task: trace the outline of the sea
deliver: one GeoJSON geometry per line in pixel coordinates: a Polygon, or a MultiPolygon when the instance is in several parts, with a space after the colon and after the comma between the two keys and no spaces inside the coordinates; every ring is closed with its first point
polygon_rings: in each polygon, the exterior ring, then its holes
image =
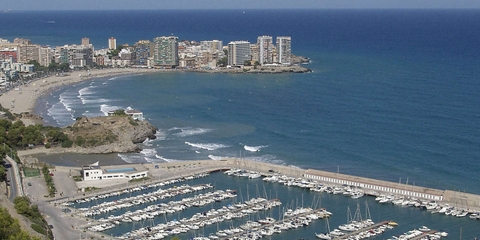
{"type": "MultiPolygon", "coordinates": [[[[330,171],[415,185],[479,194],[480,148],[480,46],[480,10],[379,10],[194,10],[94,11],[58,11],[0,12],[0,39],[27,38],[38,44],[54,46],[80,43],[82,37],[88,37],[96,49],[107,48],[109,37],[115,37],[118,44],[133,44],[139,40],[173,35],[182,40],[222,40],[225,45],[236,40],[255,42],[259,35],[292,36],[292,53],[310,58],[310,63],[303,65],[313,71],[305,74],[216,74],[175,71],[149,74],[99,78],[54,90],[38,100],[34,112],[45,118],[45,124],[64,127],[70,125],[80,116],[103,116],[110,110],[129,107],[142,111],[148,121],[159,128],[156,139],[144,142],[140,153],[115,155],[126,163],[168,162],[231,157],[330,171]]],[[[406,224],[400,228],[404,232],[416,226],[407,223],[412,220],[447,230],[450,234],[449,239],[471,239],[480,236],[480,222],[444,216],[433,216],[428,212],[392,207],[399,210],[383,210],[387,216],[406,224]]],[[[326,199],[322,202],[329,208],[329,204],[339,207],[337,217],[343,221],[347,205],[354,202],[335,199],[326,199]]],[[[271,239],[291,239],[301,235],[277,236],[271,239]]],[[[380,208],[370,205],[370,211],[383,212],[380,208]]],[[[302,237],[313,239],[310,233],[302,237]]]]}

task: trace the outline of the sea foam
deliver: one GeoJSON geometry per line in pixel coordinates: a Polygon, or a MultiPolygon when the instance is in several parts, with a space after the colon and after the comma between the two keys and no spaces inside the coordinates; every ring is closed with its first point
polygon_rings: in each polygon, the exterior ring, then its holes
{"type": "Polygon", "coordinates": [[[212,131],[212,129],[200,128],[195,128],[187,127],[185,128],[173,128],[169,130],[174,131],[179,130],[181,131],[174,134],[175,135],[181,137],[185,137],[194,135],[198,135],[206,133],[212,131]]]}
{"type": "Polygon", "coordinates": [[[244,149],[247,151],[254,152],[259,152],[260,150],[261,149],[269,146],[265,145],[257,146],[250,146],[244,145],[244,149]]]}
{"type": "Polygon", "coordinates": [[[176,162],[181,160],[170,159],[164,158],[165,157],[159,155],[155,155],[155,157],[166,162],[176,162]]]}
{"type": "Polygon", "coordinates": [[[207,150],[211,151],[216,150],[221,148],[225,148],[229,146],[222,144],[208,143],[204,144],[200,143],[195,143],[185,142],[185,144],[186,144],[193,147],[207,150]]]}

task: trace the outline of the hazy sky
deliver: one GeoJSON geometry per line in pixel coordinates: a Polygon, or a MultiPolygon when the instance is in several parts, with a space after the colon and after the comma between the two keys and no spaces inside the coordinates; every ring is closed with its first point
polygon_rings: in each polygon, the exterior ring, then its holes
{"type": "Polygon", "coordinates": [[[360,8],[444,8],[448,9],[453,8],[480,8],[480,0],[233,0],[134,0],[10,0],[6,0],[0,6],[0,10],[117,10],[140,9],[292,9],[296,8],[313,9],[336,8],[336,9],[353,8],[355,9],[360,8]]]}

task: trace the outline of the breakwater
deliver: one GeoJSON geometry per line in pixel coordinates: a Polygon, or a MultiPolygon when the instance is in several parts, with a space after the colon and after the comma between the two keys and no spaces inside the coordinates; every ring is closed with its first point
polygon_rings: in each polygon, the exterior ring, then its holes
{"type": "MultiPolygon", "coordinates": [[[[331,184],[355,186],[363,189],[367,194],[376,196],[383,195],[397,195],[435,201],[440,203],[449,204],[453,206],[460,206],[474,210],[480,210],[480,195],[457,191],[436,189],[413,185],[409,185],[369,178],[312,169],[303,169],[295,167],[241,159],[224,159],[226,160],[216,161],[211,160],[198,162],[206,169],[217,170],[231,168],[240,168],[253,171],[261,172],[267,175],[274,173],[278,173],[293,177],[310,179],[331,184]]],[[[182,163],[168,163],[164,166],[179,168],[182,163]]]]}

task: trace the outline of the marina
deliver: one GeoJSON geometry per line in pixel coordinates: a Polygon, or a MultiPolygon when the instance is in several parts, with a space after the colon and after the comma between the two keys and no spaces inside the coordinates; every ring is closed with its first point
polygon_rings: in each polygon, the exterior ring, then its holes
{"type": "MultiPolygon", "coordinates": [[[[306,170],[278,165],[243,161],[225,160],[227,161],[202,161],[202,171],[192,171],[192,175],[185,175],[160,181],[150,181],[123,186],[119,189],[100,193],[91,193],[81,198],[57,200],[58,206],[71,209],[73,216],[90,219],[87,224],[75,227],[100,236],[109,236],[121,239],[163,239],[175,235],[196,239],[260,239],[266,237],[278,239],[291,239],[299,234],[299,229],[303,229],[301,236],[312,238],[320,238],[318,232],[327,221],[337,228],[324,234],[322,239],[366,239],[378,236],[387,237],[402,236],[396,229],[403,229],[390,223],[403,222],[396,219],[406,217],[391,214],[396,211],[410,209],[409,214],[427,213],[431,216],[445,216],[453,221],[464,219],[475,225],[478,214],[474,209],[455,207],[443,202],[409,196],[388,194],[388,192],[373,192],[356,185],[336,184],[305,177],[306,170]],[[353,217],[347,217],[347,224],[339,220],[338,207],[352,204],[352,200],[357,208],[353,217]],[[387,207],[391,213],[378,214],[375,219],[370,216],[369,204],[377,211],[387,207]],[[363,218],[358,206],[364,201],[366,208],[363,218]],[[293,211],[303,211],[300,216],[291,215],[293,211]],[[326,217],[330,219],[312,222],[312,220],[321,219],[326,217]],[[255,166],[254,170],[250,170],[250,164],[255,166]]],[[[177,164],[172,173],[183,171],[177,162],[161,165],[159,169],[171,169],[177,164]]],[[[444,226],[441,231],[430,232],[436,237],[444,237],[438,233],[447,234],[444,226]]],[[[156,173],[152,169],[150,175],[154,178],[156,173]]]]}

